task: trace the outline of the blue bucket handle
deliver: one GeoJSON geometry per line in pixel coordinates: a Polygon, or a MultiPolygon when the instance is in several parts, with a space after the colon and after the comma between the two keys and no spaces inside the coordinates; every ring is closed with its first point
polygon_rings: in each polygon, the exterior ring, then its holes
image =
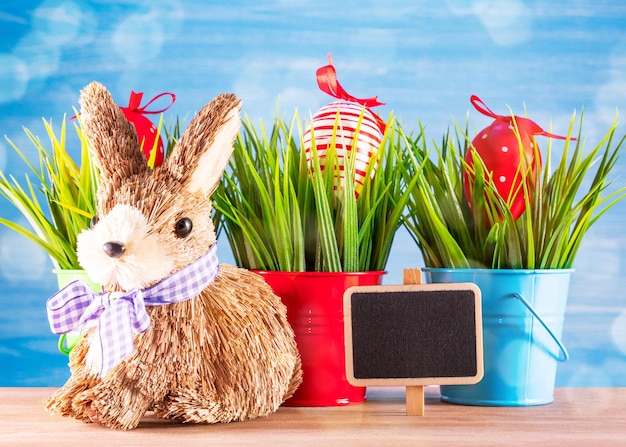
{"type": "Polygon", "coordinates": [[[546,330],[558,346],[564,356],[555,358],[557,361],[562,362],[569,360],[569,354],[567,350],[563,344],[559,339],[552,331],[545,322],[539,315],[532,306],[521,294],[517,293],[513,293],[514,298],[518,299],[541,324],[546,330]]]}

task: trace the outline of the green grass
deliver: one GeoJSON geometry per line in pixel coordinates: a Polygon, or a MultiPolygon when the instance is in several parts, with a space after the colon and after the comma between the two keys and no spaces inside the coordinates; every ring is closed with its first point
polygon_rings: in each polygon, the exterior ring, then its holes
{"type": "Polygon", "coordinates": [[[78,124],[74,124],[80,143],[80,153],[81,163],[77,165],[68,152],[66,146],[66,119],[63,119],[58,137],[53,128],[51,122],[44,120],[49,146],[48,147],[27,129],[23,129],[37,151],[39,160],[36,164],[32,163],[18,147],[7,137],[9,144],[27,166],[27,173],[22,182],[12,176],[6,176],[4,172],[0,172],[0,193],[28,220],[29,228],[0,217],[0,223],[17,232],[31,241],[48,253],[56,269],[80,269],[76,253],[76,235],[88,226],[91,218],[95,213],[95,198],[98,181],[97,171],[89,156],[87,140],[78,124]]]}
{"type": "MultiPolygon", "coordinates": [[[[507,199],[500,196],[480,157],[474,152],[472,167],[463,160],[471,142],[467,130],[457,126],[439,142],[427,140],[421,126],[415,134],[407,134],[391,115],[381,145],[370,163],[363,188],[355,192],[355,153],[341,153],[334,141],[327,148],[322,171],[317,151],[312,151],[312,165],[307,162],[302,141],[306,124],[296,113],[290,121],[276,118],[269,130],[261,124],[257,129],[247,116],[235,144],[233,156],[214,197],[216,228],[226,233],[237,264],[246,268],[263,270],[348,272],[384,270],[397,229],[404,224],[422,252],[426,267],[516,269],[570,269],[587,231],[607,211],[626,196],[626,188],[613,188],[610,178],[624,147],[625,138],[615,136],[616,120],[598,144],[588,151],[582,133],[582,117],[572,116],[562,155],[554,157],[550,140],[535,182],[520,182],[527,208],[517,220],[510,214],[507,199]],[[471,177],[471,208],[463,192],[463,174],[471,177]],[[340,160],[343,158],[345,182],[339,185],[340,160]]],[[[80,143],[80,163],[76,163],[66,149],[66,120],[56,134],[51,123],[45,120],[46,143],[24,128],[39,157],[34,163],[8,138],[9,144],[28,169],[22,181],[0,171],[0,192],[28,221],[27,227],[0,217],[0,222],[35,243],[49,254],[56,269],[80,269],[76,256],[76,238],[94,216],[98,174],[89,157],[88,144],[78,121],[74,126],[80,143]]],[[[180,134],[180,121],[164,129],[167,155],[180,134]]],[[[530,166],[518,176],[530,175],[530,166]]],[[[336,121],[336,136],[343,131],[336,121]]]]}
{"type": "MultiPolygon", "coordinates": [[[[43,120],[47,141],[43,142],[28,129],[24,127],[24,131],[35,148],[39,159],[33,163],[8,137],[7,139],[11,147],[27,167],[25,177],[21,180],[0,171],[0,192],[22,215],[28,221],[28,227],[0,217],[0,223],[28,239],[44,250],[50,257],[55,269],[80,269],[76,252],[77,235],[89,225],[91,219],[96,213],[96,195],[99,179],[99,174],[91,159],[87,138],[83,133],[79,119],[73,123],[80,146],[80,159],[78,163],[73,159],[68,150],[66,138],[66,119],[64,118],[57,134],[53,127],[51,121],[43,120]]],[[[164,129],[166,155],[170,152],[180,133],[180,124],[178,120],[168,129],[164,129]]],[[[156,141],[148,161],[153,165],[157,148],[156,141]]],[[[163,126],[162,115],[159,122],[157,138],[163,126]]]]}
{"type": "MultiPolygon", "coordinates": [[[[403,213],[409,197],[402,171],[399,148],[401,137],[395,121],[391,116],[381,145],[370,163],[363,188],[355,195],[355,154],[351,152],[339,154],[334,140],[329,146],[324,159],[325,169],[320,169],[320,159],[316,151],[312,149],[312,165],[310,170],[302,142],[305,126],[296,113],[290,122],[277,118],[267,133],[262,123],[258,131],[247,116],[243,121],[243,128],[235,144],[233,157],[220,185],[213,198],[217,212],[216,219],[219,229],[225,231],[238,265],[250,269],[285,271],[306,271],[347,272],[384,270],[395,234],[402,222],[403,213]],[[344,160],[345,187],[338,184],[340,155],[344,160]]],[[[341,135],[341,130],[336,119],[335,135],[341,135]]]]}
{"type": "MultiPolygon", "coordinates": [[[[578,122],[577,140],[572,140],[576,119],[575,113],[571,120],[562,156],[555,161],[550,140],[543,165],[539,168],[536,182],[523,187],[523,194],[526,205],[525,212],[515,220],[508,209],[507,199],[499,195],[479,156],[473,151],[474,169],[464,162],[464,156],[470,145],[467,129],[461,130],[457,125],[454,134],[447,133],[440,144],[426,141],[421,131],[416,137],[404,134],[406,179],[418,178],[407,207],[406,227],[420,249],[427,267],[513,269],[554,269],[571,268],[582,241],[589,228],[607,211],[626,196],[626,187],[611,190],[610,176],[623,150],[625,137],[615,138],[616,120],[595,148],[586,151],[582,134],[582,113],[578,122]],[[465,171],[472,179],[471,208],[464,195],[462,179],[465,171]]],[[[521,176],[528,176],[530,172],[517,172],[521,176]]]]}

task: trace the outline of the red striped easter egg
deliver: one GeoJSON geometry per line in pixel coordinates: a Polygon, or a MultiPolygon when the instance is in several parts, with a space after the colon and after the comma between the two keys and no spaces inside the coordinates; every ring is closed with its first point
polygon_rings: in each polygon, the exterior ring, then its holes
{"type": "MultiPolygon", "coordinates": [[[[346,151],[352,151],[356,149],[355,172],[354,184],[357,197],[363,186],[367,173],[368,167],[380,146],[383,136],[375,115],[366,107],[355,102],[340,100],[326,105],[314,114],[303,136],[303,145],[309,167],[314,168],[313,160],[312,143],[314,139],[321,170],[325,169],[326,154],[334,138],[337,155],[337,159],[340,176],[337,186],[342,188],[345,183],[345,160],[346,151]]],[[[376,165],[371,168],[370,177],[375,174],[376,165]]]]}

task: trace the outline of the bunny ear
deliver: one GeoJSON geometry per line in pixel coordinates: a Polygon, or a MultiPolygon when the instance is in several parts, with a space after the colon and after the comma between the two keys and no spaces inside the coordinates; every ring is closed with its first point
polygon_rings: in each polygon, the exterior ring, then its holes
{"type": "Polygon", "coordinates": [[[139,174],[149,169],[145,159],[141,151],[134,126],[128,122],[108,91],[103,85],[97,82],[92,82],[82,90],[79,100],[81,108],[80,118],[85,135],[90,142],[94,160],[99,169],[103,181],[117,181],[135,174],[139,174]]]}
{"type": "Polygon", "coordinates": [[[173,178],[177,178],[192,192],[201,192],[208,196],[212,193],[217,186],[233,152],[233,143],[240,128],[240,113],[241,101],[233,94],[221,94],[206,105],[199,111],[188,126],[172,153],[166,160],[163,167],[169,170],[173,178]]]}

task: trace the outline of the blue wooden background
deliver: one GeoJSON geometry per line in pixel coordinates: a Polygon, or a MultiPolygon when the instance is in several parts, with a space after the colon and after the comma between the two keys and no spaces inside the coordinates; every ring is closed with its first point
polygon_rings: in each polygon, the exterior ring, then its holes
{"type": "MultiPolygon", "coordinates": [[[[387,104],[378,110],[384,117],[393,111],[409,129],[421,121],[435,141],[457,120],[463,123],[467,114],[477,131],[490,123],[470,107],[469,96],[477,93],[493,110],[506,115],[509,107],[522,116],[525,109],[536,122],[564,134],[572,113],[584,109],[584,131],[588,147],[594,146],[612,123],[617,109],[626,112],[626,3],[607,0],[510,0],[386,1],[272,0],[249,1],[151,0],[4,0],[0,5],[0,131],[31,156],[35,154],[21,127],[25,126],[43,139],[42,118],[52,119],[57,129],[64,116],[73,115],[80,89],[94,79],[105,83],[120,104],[125,105],[131,90],[144,91],[147,98],[168,90],[179,97],[166,116],[187,118],[218,93],[231,90],[243,98],[244,110],[254,121],[270,122],[278,109],[282,116],[291,117],[295,108],[306,117],[332,99],[317,90],[314,73],[331,51],[342,85],[357,98],[376,95],[387,104]]],[[[626,386],[626,203],[620,203],[590,230],[576,262],[567,309],[563,339],[571,354],[571,360],[559,366],[558,386],[626,386]]],[[[57,386],[67,378],[66,358],[56,351],[56,337],[49,333],[43,304],[56,287],[47,255],[3,227],[0,231],[0,386],[57,386]]],[[[400,283],[403,268],[423,266],[419,251],[405,231],[398,232],[384,283],[400,283]]],[[[0,141],[0,170],[22,177],[24,168],[3,137],[0,141]]],[[[620,160],[614,187],[626,185],[626,158],[620,160]]],[[[1,198],[0,216],[19,220],[17,213],[1,198]]],[[[224,240],[220,241],[221,260],[232,263],[232,255],[224,240]]],[[[619,124],[618,135],[625,134],[625,125],[619,124]]]]}

